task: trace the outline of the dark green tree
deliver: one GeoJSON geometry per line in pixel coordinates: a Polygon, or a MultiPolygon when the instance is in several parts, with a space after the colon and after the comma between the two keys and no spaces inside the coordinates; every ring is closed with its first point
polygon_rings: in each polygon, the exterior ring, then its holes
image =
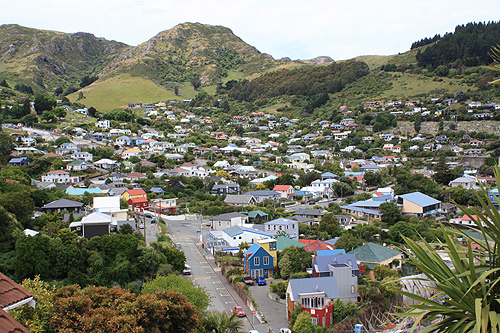
{"type": "Polygon", "coordinates": [[[394,225],[396,223],[402,219],[402,216],[401,211],[397,204],[393,202],[384,202],[379,206],[381,214],[382,213],[383,214],[381,219],[382,221],[390,226],[394,225]]]}
{"type": "Polygon", "coordinates": [[[56,100],[52,97],[45,96],[38,94],[40,95],[36,95],[34,102],[35,109],[38,115],[40,115],[46,111],[51,111],[56,105],[56,100]]]}

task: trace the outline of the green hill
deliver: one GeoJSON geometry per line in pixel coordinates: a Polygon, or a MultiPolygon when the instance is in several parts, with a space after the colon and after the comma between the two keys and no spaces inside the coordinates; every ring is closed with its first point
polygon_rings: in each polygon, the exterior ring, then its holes
{"type": "Polygon", "coordinates": [[[81,32],[72,34],[28,28],[17,25],[0,25],[0,77],[4,78],[13,83],[23,83],[29,85],[36,91],[47,90],[52,91],[57,87],[78,87],[83,76],[97,75],[105,65],[127,48],[125,44],[98,38],[91,34],[81,32]]]}

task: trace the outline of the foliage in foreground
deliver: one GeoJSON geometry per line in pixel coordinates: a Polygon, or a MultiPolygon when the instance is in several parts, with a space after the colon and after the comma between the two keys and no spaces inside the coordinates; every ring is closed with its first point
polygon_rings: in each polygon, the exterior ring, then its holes
{"type": "MultiPolygon", "coordinates": [[[[500,257],[500,214],[489,198],[485,199],[477,193],[483,212],[473,208],[461,208],[464,213],[469,216],[476,226],[475,231],[479,231],[480,236],[475,236],[465,231],[446,228],[442,226],[444,242],[440,244],[443,253],[450,257],[451,266],[439,255],[434,246],[423,239],[419,242],[404,238],[411,252],[409,262],[427,276],[424,280],[435,286],[435,296],[429,299],[406,292],[399,291],[404,295],[416,300],[418,304],[410,306],[402,316],[415,318],[415,329],[420,321],[427,322],[435,322],[424,331],[427,332],[498,332],[500,328],[500,269],[499,265],[500,257]],[[464,237],[468,240],[466,246],[461,245],[459,238],[464,237]]],[[[496,167],[496,181],[500,184],[500,173],[496,167]]],[[[500,200],[496,198],[497,203],[500,204],[500,200]]]]}

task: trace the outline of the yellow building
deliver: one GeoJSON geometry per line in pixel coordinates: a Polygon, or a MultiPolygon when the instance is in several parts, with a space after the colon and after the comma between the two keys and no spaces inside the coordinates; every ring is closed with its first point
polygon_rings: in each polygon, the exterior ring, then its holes
{"type": "Polygon", "coordinates": [[[121,197],[127,201],[127,203],[130,199],[137,198],[146,198],[146,193],[143,189],[139,188],[138,189],[134,189],[128,190],[123,193],[121,197]]]}

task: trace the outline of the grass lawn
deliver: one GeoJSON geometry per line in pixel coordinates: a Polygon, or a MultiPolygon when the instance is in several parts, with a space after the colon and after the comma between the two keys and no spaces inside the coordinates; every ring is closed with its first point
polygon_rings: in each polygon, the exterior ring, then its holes
{"type": "MultiPolygon", "coordinates": [[[[84,98],[76,102],[83,104],[87,107],[94,106],[99,112],[104,112],[125,106],[129,103],[133,102],[150,103],[175,99],[180,99],[180,97],[175,96],[174,92],[164,88],[147,79],[136,77],[132,77],[128,75],[121,75],[101,82],[97,82],[81,90],[84,94],[84,98]]],[[[67,96],[73,103],[77,100],[79,93],[77,92],[67,96]]],[[[181,94],[188,93],[190,87],[185,84],[180,89],[181,94]]]]}

